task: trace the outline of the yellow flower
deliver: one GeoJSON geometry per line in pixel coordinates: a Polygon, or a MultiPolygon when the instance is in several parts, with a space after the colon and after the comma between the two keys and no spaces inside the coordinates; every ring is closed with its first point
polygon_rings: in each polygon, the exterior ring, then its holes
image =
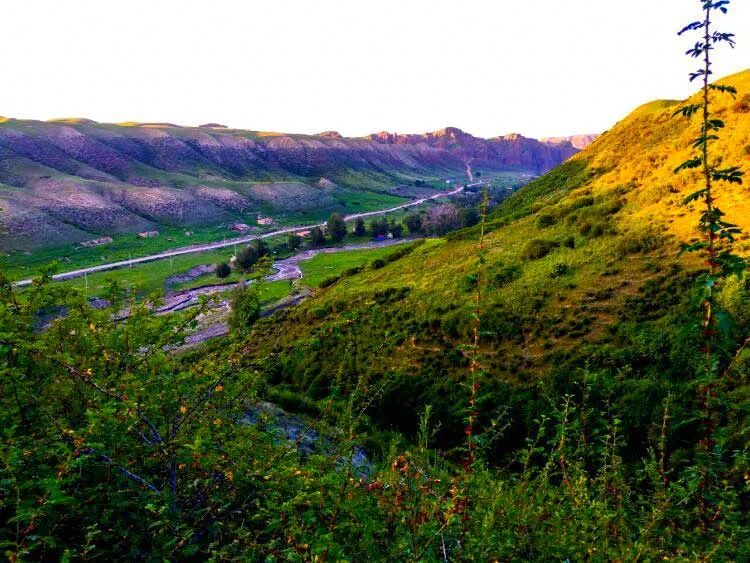
{"type": "Polygon", "coordinates": [[[212,422],[217,426],[220,426],[222,422],[221,419],[217,418],[212,422]]]}
{"type": "Polygon", "coordinates": [[[187,407],[183,405],[184,406],[180,406],[180,410],[179,408],[180,413],[185,414],[187,413],[187,407]]]}
{"type": "Polygon", "coordinates": [[[218,392],[223,392],[224,388],[224,386],[220,384],[216,386],[215,390],[218,392]]]}

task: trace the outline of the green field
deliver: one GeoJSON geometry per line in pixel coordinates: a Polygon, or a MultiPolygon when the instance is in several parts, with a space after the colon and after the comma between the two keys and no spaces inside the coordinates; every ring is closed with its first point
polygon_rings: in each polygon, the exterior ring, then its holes
{"type": "Polygon", "coordinates": [[[394,252],[399,246],[390,246],[381,248],[344,251],[339,253],[329,254],[322,253],[317,255],[309,260],[302,261],[299,265],[303,275],[301,283],[311,287],[318,287],[323,280],[340,274],[349,269],[367,265],[378,258],[382,258],[394,252]]]}

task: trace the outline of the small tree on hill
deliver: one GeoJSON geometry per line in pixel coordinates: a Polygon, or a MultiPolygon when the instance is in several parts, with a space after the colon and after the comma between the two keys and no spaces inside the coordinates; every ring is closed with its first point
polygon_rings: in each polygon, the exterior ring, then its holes
{"type": "Polygon", "coordinates": [[[327,228],[332,241],[335,243],[343,241],[346,235],[346,224],[342,216],[337,213],[333,213],[328,220],[327,224],[327,228]]]}
{"type": "Polygon", "coordinates": [[[215,271],[216,275],[219,279],[224,279],[228,277],[231,273],[231,268],[226,262],[222,262],[218,264],[217,263],[215,271]]]}

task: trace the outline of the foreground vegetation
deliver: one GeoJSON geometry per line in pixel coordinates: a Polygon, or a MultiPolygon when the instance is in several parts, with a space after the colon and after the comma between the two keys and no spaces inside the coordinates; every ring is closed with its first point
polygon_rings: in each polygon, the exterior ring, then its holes
{"type": "MultiPolygon", "coordinates": [[[[740,162],[750,129],[744,95],[750,74],[739,74],[685,103],[662,102],[642,107],[574,159],[509,198],[480,223],[437,239],[359,254],[320,255],[304,267],[319,289],[305,304],[259,319],[262,283],[233,294],[232,335],[196,351],[176,351],[210,303],[177,316],[152,316],[149,301],[136,302],[112,281],[104,291],[111,307],[94,311],[80,291],[44,277],[22,294],[0,277],[0,545],[10,560],[56,559],[451,560],[750,560],[750,339],[750,285],[744,271],[749,220],[740,175],[717,168],[716,161],[740,162]],[[706,108],[700,129],[671,116],[691,106],[706,108]],[[738,225],[727,225],[715,212],[716,202],[738,225]],[[677,253],[685,242],[704,255],[677,253]],[[691,146],[700,150],[698,166],[681,166],[694,158],[691,146]],[[739,100],[724,95],[736,88],[739,100]]],[[[259,253],[248,274],[261,278],[267,263],[259,253]]],[[[728,3],[700,2],[709,17],[728,3]]]]}

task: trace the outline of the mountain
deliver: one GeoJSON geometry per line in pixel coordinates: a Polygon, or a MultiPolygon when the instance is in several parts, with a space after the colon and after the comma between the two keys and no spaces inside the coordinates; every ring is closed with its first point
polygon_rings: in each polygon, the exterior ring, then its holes
{"type": "Polygon", "coordinates": [[[389,145],[419,146],[424,145],[446,151],[465,161],[471,160],[473,166],[481,168],[498,169],[518,169],[539,173],[544,173],[588,145],[595,139],[597,135],[582,135],[574,137],[563,137],[546,140],[538,140],[524,137],[518,133],[486,139],[475,137],[455,127],[448,127],[432,133],[403,135],[385,132],[370,135],[371,139],[389,145]]]}
{"type": "Polygon", "coordinates": [[[600,134],[584,134],[582,135],[577,135],[561,137],[552,137],[540,139],[540,142],[551,145],[561,145],[569,144],[578,149],[581,150],[585,148],[593,142],[600,134]]]}
{"type": "MultiPolygon", "coordinates": [[[[262,213],[280,213],[340,209],[370,193],[383,194],[394,186],[419,179],[464,175],[466,160],[487,170],[513,170],[536,173],[550,169],[578,151],[569,142],[552,146],[522,137],[483,140],[451,128],[424,135],[393,136],[377,135],[366,138],[345,138],[333,130],[313,136],[233,130],[215,122],[188,128],[166,123],[103,124],[77,117],[46,122],[0,118],[0,249],[24,249],[74,243],[99,236],[144,231],[164,225],[179,226],[208,225],[238,221],[262,213]]],[[[383,204],[399,200],[394,196],[379,195],[383,204]]]]}
{"type": "MultiPolygon", "coordinates": [[[[690,290],[703,264],[696,254],[679,255],[681,244],[697,239],[698,208],[680,204],[699,182],[699,173],[674,175],[673,169],[689,156],[697,125],[673,116],[681,101],[658,101],[643,105],[565,163],[515,193],[490,215],[485,240],[481,314],[484,412],[506,413],[514,422],[514,435],[501,438],[502,448],[522,444],[533,419],[546,409],[546,396],[579,393],[584,381],[595,381],[598,396],[609,393],[616,412],[626,413],[624,428],[632,448],[644,448],[665,396],[684,397],[684,380],[704,362],[697,330],[698,309],[690,290]]],[[[416,245],[384,266],[377,264],[321,290],[305,304],[257,324],[245,350],[249,358],[272,358],[276,382],[320,398],[344,380],[367,376],[368,386],[385,388],[375,401],[374,416],[382,425],[412,432],[422,405],[433,405],[433,415],[445,428],[462,429],[467,361],[461,350],[471,339],[478,258],[477,227],[416,245]]],[[[713,110],[727,124],[713,150],[727,162],[750,168],[750,70],[722,80],[740,91],[738,99],[716,97],[713,110]]],[[[722,186],[716,195],[728,218],[745,229],[736,246],[744,255],[750,253],[750,202],[746,186],[722,186]]],[[[750,305],[745,282],[731,283],[719,299],[739,319],[738,336],[750,332],[750,305]]],[[[445,430],[440,438],[446,447],[459,443],[462,435],[445,430]]],[[[447,142],[450,133],[430,142],[447,142]]]]}

